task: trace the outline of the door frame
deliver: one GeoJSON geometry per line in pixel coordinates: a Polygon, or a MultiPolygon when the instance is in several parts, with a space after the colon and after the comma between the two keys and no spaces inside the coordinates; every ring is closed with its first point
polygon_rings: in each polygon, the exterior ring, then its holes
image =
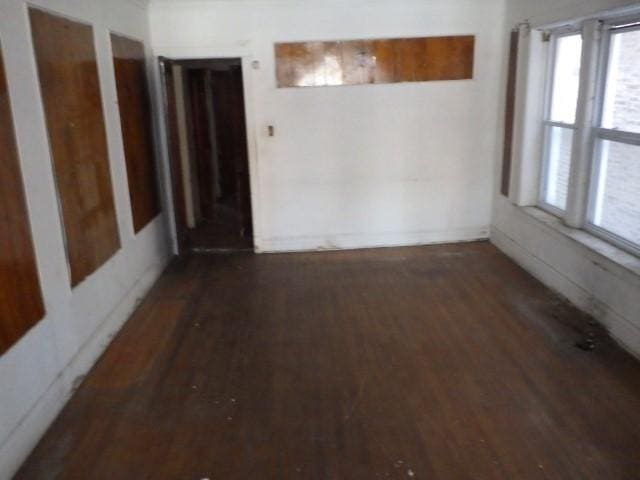
{"type": "MultiPolygon", "coordinates": [[[[161,154],[165,175],[170,175],[165,180],[164,185],[173,185],[172,180],[173,172],[171,167],[170,150],[168,135],[167,99],[165,93],[164,74],[160,67],[161,61],[209,60],[240,59],[242,68],[248,159],[253,235],[253,248],[256,253],[261,251],[262,226],[260,206],[260,176],[258,154],[258,142],[255,99],[253,92],[253,58],[250,47],[213,47],[208,48],[186,47],[161,47],[154,49],[154,81],[157,94],[155,100],[157,111],[161,112],[159,124],[161,143],[161,154]]],[[[170,206],[171,214],[169,219],[172,248],[175,254],[180,254],[180,246],[178,240],[173,187],[165,203],[170,206]]]]}

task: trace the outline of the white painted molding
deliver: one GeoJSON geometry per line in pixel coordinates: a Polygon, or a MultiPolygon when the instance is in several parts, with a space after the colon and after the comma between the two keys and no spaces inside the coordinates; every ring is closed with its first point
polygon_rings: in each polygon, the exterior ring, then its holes
{"type": "Polygon", "coordinates": [[[549,288],[563,296],[579,309],[591,315],[605,327],[614,340],[630,353],[640,359],[640,330],[630,319],[623,316],[606,303],[600,299],[543,259],[535,255],[498,228],[493,227],[491,233],[491,242],[503,252],[549,288]]]}
{"type": "Polygon", "coordinates": [[[260,240],[256,245],[257,251],[265,253],[276,252],[349,250],[368,248],[379,248],[467,242],[489,239],[489,227],[479,227],[477,228],[443,231],[435,231],[361,234],[343,234],[303,237],[269,238],[260,240]]]}

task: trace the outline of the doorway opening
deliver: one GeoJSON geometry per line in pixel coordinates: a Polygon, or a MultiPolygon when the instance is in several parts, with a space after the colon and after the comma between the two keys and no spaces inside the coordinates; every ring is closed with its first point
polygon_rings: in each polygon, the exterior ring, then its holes
{"type": "Polygon", "coordinates": [[[215,252],[253,250],[253,231],[243,76],[241,59],[176,60],[161,58],[160,62],[164,85],[166,122],[177,240],[179,253],[188,251],[215,252]]]}

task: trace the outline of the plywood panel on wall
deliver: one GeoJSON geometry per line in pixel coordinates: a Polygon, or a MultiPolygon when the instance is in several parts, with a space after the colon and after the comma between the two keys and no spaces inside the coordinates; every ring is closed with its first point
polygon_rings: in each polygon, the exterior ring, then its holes
{"type": "Polygon", "coordinates": [[[0,233],[0,355],[10,347],[44,316],[44,310],[30,228],[17,149],[9,96],[2,54],[0,50],[0,233]]]}
{"type": "Polygon", "coordinates": [[[280,43],[275,45],[276,69],[277,83],[279,88],[342,85],[352,85],[472,79],[473,75],[475,40],[475,36],[449,36],[416,38],[314,42],[280,43]]]}
{"type": "Polygon", "coordinates": [[[150,103],[145,63],[145,50],[142,42],[113,34],[111,38],[121,123],[134,228],[136,234],[160,212],[160,206],[154,156],[150,103]]]}
{"type": "Polygon", "coordinates": [[[105,129],[92,27],[32,8],[29,10],[40,83],[64,229],[66,246],[72,285],[76,285],[106,262],[120,247],[114,204],[105,129]]]}

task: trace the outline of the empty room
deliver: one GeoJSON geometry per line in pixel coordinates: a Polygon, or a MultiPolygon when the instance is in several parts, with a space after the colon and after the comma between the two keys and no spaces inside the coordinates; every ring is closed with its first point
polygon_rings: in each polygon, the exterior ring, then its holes
{"type": "Polygon", "coordinates": [[[640,480],[640,2],[623,0],[0,0],[0,480],[280,480],[467,479],[640,480]]]}

